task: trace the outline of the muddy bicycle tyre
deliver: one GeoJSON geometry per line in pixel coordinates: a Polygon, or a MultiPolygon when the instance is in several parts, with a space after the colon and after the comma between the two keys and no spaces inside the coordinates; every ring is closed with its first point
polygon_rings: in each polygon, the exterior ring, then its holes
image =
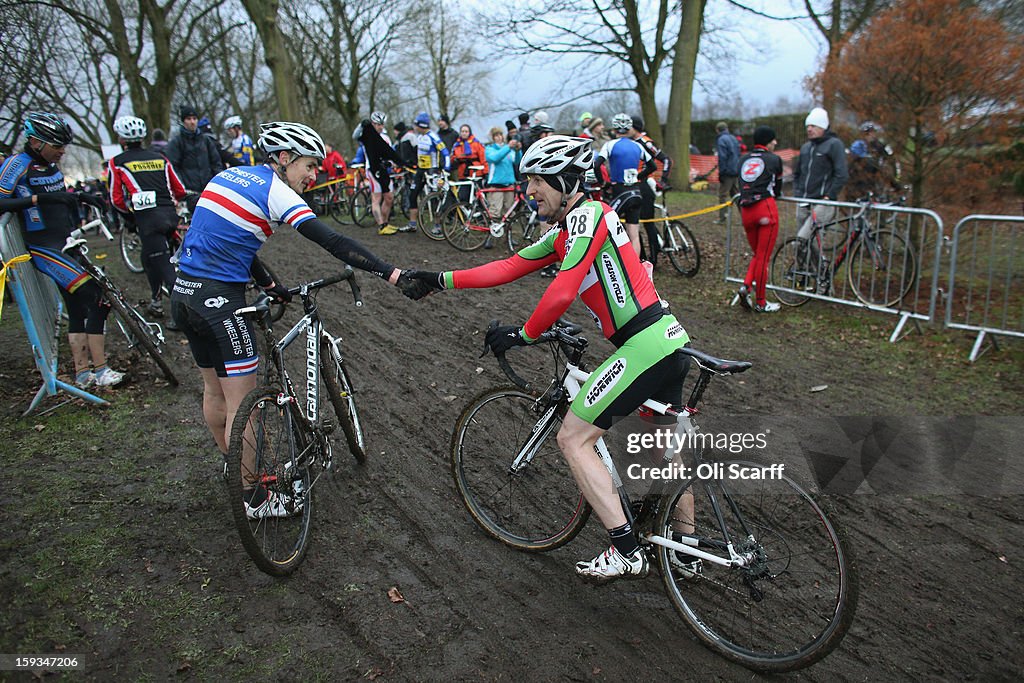
{"type": "Polygon", "coordinates": [[[369,190],[365,187],[355,191],[349,199],[349,204],[351,216],[354,223],[361,227],[368,227],[373,223],[372,200],[369,190]]]}
{"type": "Polygon", "coordinates": [[[273,576],[283,576],[294,572],[304,559],[309,543],[312,524],[312,476],[309,468],[310,450],[317,447],[315,437],[295,415],[296,407],[290,400],[279,405],[280,387],[268,385],[252,390],[242,401],[233,421],[225,472],[229,504],[243,547],[260,570],[273,576]],[[243,482],[243,454],[251,449],[254,470],[245,477],[248,483],[255,479],[272,495],[287,497],[285,507],[292,515],[249,519],[245,503],[246,491],[243,482]]]}
{"type": "Polygon", "coordinates": [[[142,262],[142,242],[137,229],[129,229],[128,226],[122,226],[119,237],[119,248],[122,259],[128,270],[134,273],[142,273],[144,269],[142,262]]]}
{"type": "Polygon", "coordinates": [[[675,551],[660,545],[653,546],[670,601],[689,628],[705,646],[727,659],[761,673],[781,673],[805,668],[822,659],[838,646],[853,621],[859,593],[855,563],[834,515],[827,515],[823,506],[785,474],[768,478],[769,469],[757,463],[721,463],[727,472],[732,464],[761,472],[762,479],[728,480],[729,500],[720,480],[690,480],[682,483],[666,498],[655,524],[655,533],[669,538],[675,532],[677,540],[723,557],[730,557],[725,544],[730,541],[735,552],[753,558],[746,567],[729,567],[703,560],[699,574],[683,574],[673,562],[675,551]],[[731,538],[724,538],[707,491],[713,491],[731,538]],[[691,514],[676,510],[677,504],[688,491],[695,497],[691,514]]]}
{"type": "Polygon", "coordinates": [[[699,271],[701,255],[698,243],[692,232],[685,224],[675,221],[670,221],[665,227],[664,245],[661,251],[666,254],[673,267],[681,274],[689,278],[695,277],[699,271]],[[666,247],[673,250],[666,251],[666,247]]]}
{"type": "Polygon", "coordinates": [[[430,239],[436,241],[445,241],[445,236],[438,223],[444,205],[448,194],[446,191],[436,191],[427,194],[418,201],[418,222],[421,232],[430,239]],[[435,225],[439,228],[438,232],[434,232],[435,225]]]}
{"type": "Polygon", "coordinates": [[[149,326],[148,322],[132,307],[127,304],[122,298],[106,291],[105,296],[117,317],[130,349],[140,347],[153,361],[159,368],[165,379],[173,386],[178,386],[179,382],[169,364],[160,349],[161,342],[149,326]]]}
{"type": "Polygon", "coordinates": [[[863,303],[876,306],[893,307],[909,294],[914,285],[917,275],[917,260],[914,251],[902,236],[890,230],[882,230],[872,233],[870,243],[863,233],[852,249],[848,259],[848,280],[855,296],[863,303]]]}
{"type": "Polygon", "coordinates": [[[474,521],[491,537],[515,549],[534,552],[548,551],[563,546],[577,536],[586,524],[592,510],[580,492],[555,440],[565,406],[557,406],[544,414],[545,419],[534,454],[514,472],[510,469],[521,447],[526,444],[541,417],[535,410],[537,398],[515,388],[490,389],[474,398],[458,419],[451,441],[451,469],[460,497],[474,521]]]}
{"type": "Polygon", "coordinates": [[[783,305],[797,307],[806,303],[811,298],[800,291],[817,291],[817,280],[818,258],[806,240],[792,238],[780,244],[772,258],[768,284],[796,291],[791,292],[774,289],[773,294],[783,305]]]}
{"type": "Polygon", "coordinates": [[[476,251],[482,247],[490,236],[489,226],[485,222],[483,208],[476,202],[461,202],[451,206],[441,214],[439,221],[445,238],[451,246],[460,251],[476,251]]]}
{"type": "Polygon", "coordinates": [[[325,338],[321,343],[321,372],[329,399],[345,436],[348,447],[353,456],[359,464],[366,464],[366,447],[365,438],[354,398],[355,391],[347,371],[331,345],[325,338]]]}

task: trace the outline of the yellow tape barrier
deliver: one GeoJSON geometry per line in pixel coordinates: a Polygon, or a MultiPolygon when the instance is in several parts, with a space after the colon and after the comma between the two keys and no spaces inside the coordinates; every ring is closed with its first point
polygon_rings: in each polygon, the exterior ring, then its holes
{"type": "Polygon", "coordinates": [[[660,222],[685,219],[717,211],[729,206],[733,203],[731,201],[687,213],[663,218],[659,217],[648,219],[640,219],[639,223],[660,222]]]}
{"type": "Polygon", "coordinates": [[[23,254],[12,259],[0,267],[0,318],[2,318],[2,313],[6,284],[8,267],[15,264],[31,261],[31,256],[28,254],[23,254]]]}

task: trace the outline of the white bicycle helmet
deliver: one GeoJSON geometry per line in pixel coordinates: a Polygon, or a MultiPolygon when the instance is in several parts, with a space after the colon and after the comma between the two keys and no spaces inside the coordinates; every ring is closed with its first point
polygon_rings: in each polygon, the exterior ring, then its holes
{"type": "Polygon", "coordinates": [[[374,111],[370,116],[371,123],[384,125],[387,120],[387,114],[383,112],[379,111],[374,111]]]}
{"type": "Polygon", "coordinates": [[[529,147],[520,162],[520,171],[524,174],[534,174],[543,176],[580,175],[593,166],[593,153],[590,140],[562,135],[552,135],[538,140],[529,147]]]}
{"type": "Polygon", "coordinates": [[[323,141],[319,134],[311,128],[300,123],[278,121],[261,124],[258,145],[268,155],[282,150],[292,152],[301,156],[308,156],[321,160],[325,159],[326,153],[323,141]]]}
{"type": "Polygon", "coordinates": [[[242,118],[236,115],[228,117],[224,120],[223,127],[225,131],[229,130],[232,128],[237,127],[241,128],[242,124],[242,118]]]}
{"type": "Polygon", "coordinates": [[[142,119],[132,116],[123,116],[116,119],[113,124],[113,128],[116,134],[121,138],[127,141],[139,141],[145,139],[147,132],[147,128],[145,123],[142,119]]]}
{"type": "Polygon", "coordinates": [[[613,128],[618,131],[627,131],[633,127],[633,121],[631,117],[624,113],[620,113],[613,116],[611,123],[613,128]]]}

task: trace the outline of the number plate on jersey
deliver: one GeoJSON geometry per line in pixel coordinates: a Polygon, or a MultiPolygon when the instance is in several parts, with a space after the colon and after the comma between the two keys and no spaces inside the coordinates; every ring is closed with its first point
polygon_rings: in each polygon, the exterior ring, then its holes
{"type": "Polygon", "coordinates": [[[132,208],[136,211],[140,211],[155,208],[156,206],[156,191],[141,191],[132,195],[132,208]]]}

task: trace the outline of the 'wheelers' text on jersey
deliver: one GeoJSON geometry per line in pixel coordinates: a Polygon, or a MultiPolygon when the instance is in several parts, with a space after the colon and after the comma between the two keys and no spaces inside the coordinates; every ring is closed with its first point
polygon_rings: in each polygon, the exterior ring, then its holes
{"type": "Polygon", "coordinates": [[[296,227],[316,216],[305,202],[267,166],[231,167],[217,174],[202,192],[184,241],[179,266],[182,272],[190,276],[214,279],[226,282],[246,282],[249,278],[249,270],[256,252],[278,225],[285,223],[296,227]]]}

